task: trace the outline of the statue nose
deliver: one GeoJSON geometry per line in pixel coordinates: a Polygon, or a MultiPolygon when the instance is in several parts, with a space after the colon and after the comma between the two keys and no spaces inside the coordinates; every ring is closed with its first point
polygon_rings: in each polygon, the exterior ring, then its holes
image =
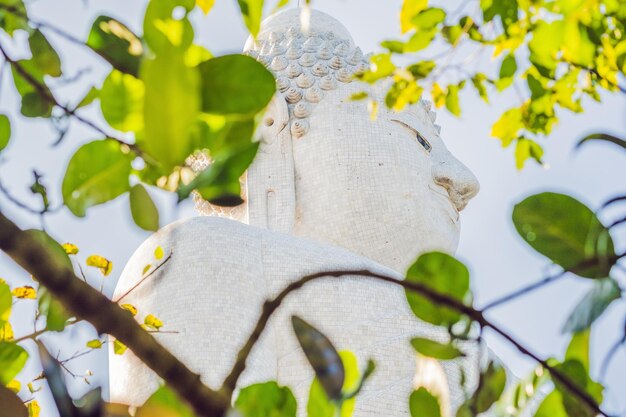
{"type": "Polygon", "coordinates": [[[467,204],[478,192],[480,187],[477,179],[473,173],[464,165],[458,160],[452,156],[449,152],[445,152],[439,159],[434,158],[432,170],[433,178],[435,183],[445,188],[452,202],[458,211],[463,210],[467,204]]]}

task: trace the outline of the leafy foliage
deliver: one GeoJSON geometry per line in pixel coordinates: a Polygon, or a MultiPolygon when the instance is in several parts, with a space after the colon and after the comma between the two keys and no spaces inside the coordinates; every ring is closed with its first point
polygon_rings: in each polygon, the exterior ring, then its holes
{"type": "Polygon", "coordinates": [[[478,95],[487,102],[492,94],[502,92],[514,86],[521,96],[521,104],[505,113],[493,126],[492,135],[501,141],[504,147],[515,145],[516,166],[521,169],[528,158],[542,163],[543,152],[539,141],[551,132],[559,117],[559,111],[566,110],[578,113],[583,111],[583,98],[587,97],[597,101],[601,100],[600,91],[626,91],[619,84],[619,77],[626,72],[626,43],[623,39],[625,7],[623,3],[612,0],[600,0],[596,2],[554,1],[523,1],[481,0],[475,9],[462,5],[452,13],[430,5],[424,0],[404,0],[400,15],[400,27],[404,38],[383,41],[380,46],[389,53],[374,56],[371,69],[361,76],[364,81],[373,82],[392,74],[394,82],[389,91],[390,95],[398,96],[399,89],[406,95],[402,100],[388,100],[388,106],[398,110],[406,105],[417,101],[424,90],[429,90],[437,107],[445,106],[454,115],[461,116],[460,92],[467,85],[463,82],[470,79],[478,95]],[[472,69],[467,64],[477,57],[476,50],[489,52],[497,61],[499,70],[492,73],[481,72],[479,65],[472,69]],[[435,45],[440,48],[442,41],[448,49],[433,55],[438,59],[426,76],[422,73],[414,74],[410,69],[434,60],[427,55],[414,56],[414,52],[431,49],[435,45]],[[385,71],[381,71],[376,61],[382,56],[386,57],[385,71]],[[397,56],[404,66],[396,66],[392,61],[397,56]]]}
{"type": "MultiPolygon", "coordinates": [[[[151,0],[146,10],[141,38],[114,17],[98,16],[84,44],[113,67],[104,81],[67,105],[57,99],[57,86],[66,81],[62,59],[46,36],[47,26],[30,20],[23,0],[0,0],[0,28],[5,35],[0,46],[21,102],[22,116],[46,118],[55,127],[73,118],[97,130],[101,139],[81,145],[69,161],[61,189],[64,204],[75,216],[84,217],[90,208],[110,201],[128,192],[132,218],[141,229],[152,231],[159,229],[159,212],[150,195],[149,187],[158,187],[184,200],[195,191],[215,205],[241,205],[240,178],[256,155],[259,144],[252,139],[260,116],[276,92],[273,75],[251,57],[240,55],[215,56],[194,42],[194,29],[189,17],[195,7],[208,14],[215,0],[151,0]],[[32,58],[13,60],[3,44],[23,30],[32,58]],[[77,113],[97,100],[107,128],[101,128],[77,113]],[[212,163],[197,176],[186,166],[189,155],[206,154],[212,163]]],[[[527,160],[543,161],[542,139],[550,133],[561,111],[583,112],[583,98],[599,99],[602,91],[623,91],[619,84],[626,69],[626,9],[620,1],[604,0],[593,2],[480,0],[477,15],[432,7],[424,0],[403,0],[399,23],[405,38],[381,42],[384,50],[372,56],[370,69],[357,76],[369,84],[390,76],[392,83],[384,102],[395,111],[415,102],[428,90],[436,105],[460,117],[465,88],[471,84],[483,101],[514,86],[523,93],[521,104],[505,111],[491,129],[504,147],[515,146],[516,166],[521,169],[527,160]],[[449,45],[450,55],[464,44],[492,51],[496,63],[493,74],[469,70],[439,56],[416,59],[442,43],[449,45]],[[403,54],[404,69],[395,64],[403,54]]],[[[592,416],[596,413],[576,390],[587,394],[600,405],[604,388],[590,377],[590,327],[613,304],[621,301],[623,290],[612,269],[622,256],[615,253],[611,229],[624,221],[605,226],[596,213],[576,199],[563,194],[543,193],[531,196],[515,206],[512,223],[529,246],[574,275],[593,279],[591,290],[577,303],[562,330],[573,335],[562,361],[553,359],[505,392],[506,371],[491,361],[481,373],[478,387],[470,393],[456,415],[462,417],[493,411],[494,406],[515,413],[528,407],[537,391],[551,379],[554,388],[542,401],[534,416],[592,416]],[[554,371],[572,383],[577,390],[567,387],[554,371]]],[[[25,406],[16,396],[26,386],[31,395],[38,391],[31,382],[22,385],[20,373],[30,358],[22,344],[49,332],[62,332],[75,321],[43,285],[11,285],[0,279],[0,402],[15,415],[38,416],[40,408],[35,399],[25,406]],[[36,333],[15,339],[11,322],[14,303],[36,301],[36,333]]],[[[438,252],[420,256],[407,272],[405,283],[416,284],[463,304],[475,314],[468,318],[454,308],[443,306],[421,292],[406,290],[408,304],[417,318],[447,329],[451,340],[446,344],[418,336],[410,341],[416,352],[432,361],[463,358],[459,340],[471,341],[472,326],[487,326],[481,311],[472,309],[468,268],[452,257],[438,252]]],[[[309,417],[351,417],[361,389],[375,368],[371,360],[361,373],[354,353],[336,350],[329,338],[300,318],[294,317],[292,327],[316,375],[311,384],[307,406],[309,417]]],[[[295,417],[297,405],[291,390],[272,381],[243,388],[228,416],[295,417]]],[[[82,417],[108,414],[128,415],[128,407],[104,404],[97,389],[74,403],[62,380],[63,364],[41,350],[44,373],[60,414],[82,417]]],[[[61,246],[43,231],[28,231],[47,246],[49,258],[68,270],[99,272],[102,278],[112,275],[113,263],[99,254],[86,257],[84,271],[78,258],[79,248],[69,242],[61,246]]],[[[193,417],[192,409],[167,387],[162,387],[137,411],[136,416],[193,417]]],[[[411,416],[443,416],[445,399],[421,386],[407,400],[411,416]]],[[[238,0],[243,19],[253,37],[259,33],[264,1],[238,0]]],[[[161,333],[164,323],[155,315],[124,302],[118,306],[134,317],[145,331],[161,333]]],[[[0,114],[0,148],[3,158],[14,133],[8,115],[0,114]]],[[[597,133],[584,137],[578,144],[603,141],[624,150],[626,142],[613,134],[597,133]]],[[[48,190],[37,173],[31,189],[42,202],[41,217],[49,212],[48,190]]],[[[100,336],[83,344],[87,351],[103,348],[106,339],[100,336]]],[[[149,278],[172,254],[159,263],[147,264],[140,279],[149,278]]],[[[129,348],[117,339],[112,341],[113,353],[123,355],[129,348]]],[[[154,261],[164,259],[164,248],[155,248],[154,261]]],[[[356,93],[351,100],[365,100],[368,94],[356,93]]],[[[376,115],[376,103],[370,102],[371,114],[376,115]]]]}
{"type": "Polygon", "coordinates": [[[554,262],[566,269],[574,269],[578,275],[590,278],[602,278],[607,276],[613,264],[608,260],[615,255],[612,239],[608,229],[604,227],[593,212],[583,204],[571,197],[566,195],[553,193],[544,193],[531,196],[516,205],[513,214],[513,221],[518,232],[532,248],[546,256],[554,262]],[[583,263],[591,259],[599,260],[586,268],[583,263]]]}
{"type": "MultiPolygon", "coordinates": [[[[449,255],[441,253],[431,252],[420,256],[407,272],[407,281],[419,283],[462,301],[470,299],[469,284],[469,272],[464,265],[449,255]]],[[[443,326],[449,326],[461,320],[461,314],[446,307],[439,306],[422,295],[407,290],[406,294],[408,302],[414,314],[420,319],[433,324],[443,326]]]]}
{"type": "Polygon", "coordinates": [[[241,413],[242,417],[295,417],[297,407],[296,400],[290,389],[286,387],[281,387],[275,382],[268,382],[253,385],[242,389],[235,403],[235,408],[241,413]]]}

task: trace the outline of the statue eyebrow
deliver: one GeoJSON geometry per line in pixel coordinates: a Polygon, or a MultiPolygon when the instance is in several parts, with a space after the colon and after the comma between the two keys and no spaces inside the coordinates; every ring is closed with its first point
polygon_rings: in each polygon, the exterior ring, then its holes
{"type": "Polygon", "coordinates": [[[391,118],[390,120],[398,123],[409,129],[415,133],[418,143],[420,143],[425,150],[430,153],[432,149],[432,146],[428,140],[421,135],[417,129],[406,123],[400,120],[391,118]]]}

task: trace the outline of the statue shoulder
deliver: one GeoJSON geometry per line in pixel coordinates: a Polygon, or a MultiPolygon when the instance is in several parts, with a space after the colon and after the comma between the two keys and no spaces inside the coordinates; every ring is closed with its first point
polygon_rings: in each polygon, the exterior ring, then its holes
{"type": "Polygon", "coordinates": [[[163,265],[163,270],[178,270],[183,274],[188,273],[196,269],[209,270],[217,270],[225,265],[234,270],[242,258],[255,258],[260,251],[262,230],[228,219],[206,216],[199,216],[177,221],[164,227],[146,239],[137,249],[129,259],[122,273],[115,291],[117,295],[126,288],[135,284],[144,275],[144,271],[157,266],[165,261],[167,265],[163,265]],[[160,247],[164,256],[160,259],[155,258],[155,251],[160,247]]]}

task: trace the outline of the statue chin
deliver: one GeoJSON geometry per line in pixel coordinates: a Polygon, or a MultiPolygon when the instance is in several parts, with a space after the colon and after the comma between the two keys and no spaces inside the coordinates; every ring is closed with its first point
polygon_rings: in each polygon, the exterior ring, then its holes
{"type": "MultiPolygon", "coordinates": [[[[384,109],[384,85],[371,86],[353,81],[351,74],[368,65],[345,28],[331,17],[318,12],[312,13],[310,34],[301,34],[297,9],[289,9],[266,21],[256,43],[249,41],[249,53],[274,70],[280,90],[268,108],[259,132],[262,142],[259,153],[247,173],[247,224],[217,217],[197,217],[169,225],[147,239],[133,255],[122,274],[114,298],[125,293],[142,279],[144,265],[154,264],[153,253],[157,245],[173,255],[169,261],[122,300],[138,308],[138,318],[153,313],[165,323],[164,329],[179,333],[156,334],[157,339],[213,387],[218,388],[234,362],[236,353],[249,335],[265,300],[302,276],[323,271],[367,269],[400,278],[420,253],[436,250],[453,253],[459,239],[459,213],[478,191],[477,179],[445,147],[428,104],[420,102],[398,113],[384,109]],[[378,116],[372,121],[365,103],[347,100],[353,93],[365,91],[380,104],[378,116]]],[[[475,382],[478,350],[469,345],[466,360],[428,363],[416,358],[408,339],[421,335],[445,341],[447,332],[417,320],[411,312],[401,289],[358,276],[317,281],[291,295],[273,318],[254,351],[239,386],[273,379],[293,389],[299,404],[299,416],[306,416],[306,401],[313,374],[291,330],[290,316],[297,313],[329,336],[337,348],[354,351],[363,367],[369,357],[377,362],[377,371],[357,400],[354,417],[409,416],[408,397],[415,386],[430,382],[445,400],[445,413],[450,413],[463,400],[460,376],[463,369],[470,385],[475,382]]],[[[110,354],[111,401],[140,405],[158,387],[158,378],[129,352],[121,356],[110,354]]]]}

